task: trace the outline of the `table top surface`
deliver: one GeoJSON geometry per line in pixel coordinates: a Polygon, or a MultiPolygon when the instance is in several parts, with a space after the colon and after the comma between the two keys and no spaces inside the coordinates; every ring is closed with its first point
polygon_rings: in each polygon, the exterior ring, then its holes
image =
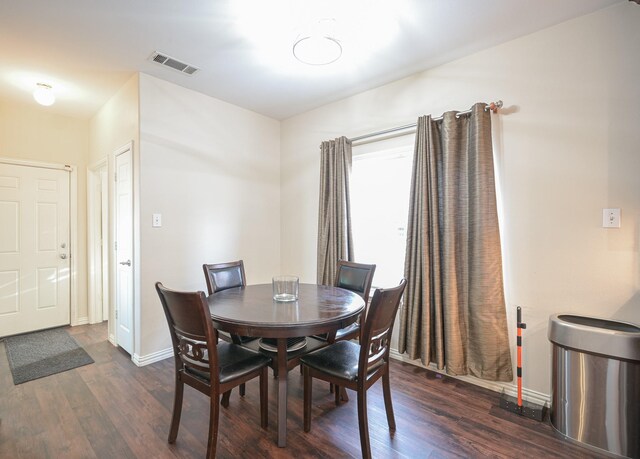
{"type": "Polygon", "coordinates": [[[364,308],[364,300],[358,295],[348,290],[335,287],[311,284],[300,284],[298,301],[278,302],[273,299],[271,284],[258,284],[224,290],[211,295],[207,298],[212,318],[215,322],[226,324],[256,326],[263,328],[285,328],[334,324],[339,321],[356,317],[364,308]]]}

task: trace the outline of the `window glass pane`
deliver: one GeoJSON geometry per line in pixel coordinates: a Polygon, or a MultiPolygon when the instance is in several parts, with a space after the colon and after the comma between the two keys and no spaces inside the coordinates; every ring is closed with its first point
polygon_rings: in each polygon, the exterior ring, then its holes
{"type": "Polygon", "coordinates": [[[403,275],[409,198],[413,150],[413,144],[400,147],[359,155],[354,151],[351,188],[351,207],[355,256],[355,261],[363,263],[374,263],[378,266],[372,283],[377,287],[389,287],[397,285],[403,275]]]}

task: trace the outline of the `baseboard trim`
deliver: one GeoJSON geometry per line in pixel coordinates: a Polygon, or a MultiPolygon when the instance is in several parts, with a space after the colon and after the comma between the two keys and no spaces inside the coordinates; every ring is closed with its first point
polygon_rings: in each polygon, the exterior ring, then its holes
{"type": "Polygon", "coordinates": [[[163,350],[142,356],[134,353],[131,358],[132,362],[136,365],[140,367],[148,365],[168,358],[173,356],[173,348],[168,348],[163,350]]]}
{"type": "MultiPolygon", "coordinates": [[[[406,355],[398,353],[396,349],[390,349],[390,356],[391,358],[423,368],[466,382],[491,390],[498,393],[503,393],[515,397],[517,396],[517,385],[510,383],[504,383],[484,380],[470,376],[454,376],[448,375],[442,370],[438,370],[435,364],[431,363],[425,367],[420,360],[409,359],[406,355]]],[[[549,406],[551,400],[550,395],[532,390],[523,388],[522,393],[523,399],[531,403],[549,406]]]]}
{"type": "Polygon", "coordinates": [[[89,318],[85,316],[86,317],[82,317],[78,318],[71,323],[70,325],[72,326],[76,326],[89,324],[89,318]]]}

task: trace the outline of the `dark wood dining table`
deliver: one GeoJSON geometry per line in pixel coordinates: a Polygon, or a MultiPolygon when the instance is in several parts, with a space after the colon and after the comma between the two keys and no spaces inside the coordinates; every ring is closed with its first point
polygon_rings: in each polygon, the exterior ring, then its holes
{"type": "MultiPolygon", "coordinates": [[[[278,380],[277,418],[279,447],[286,447],[287,387],[288,370],[297,362],[297,357],[323,346],[327,343],[308,337],[306,347],[295,351],[287,352],[287,338],[325,334],[343,328],[355,322],[365,305],[363,300],[359,295],[341,288],[311,284],[299,284],[299,300],[290,302],[278,302],[272,299],[272,284],[261,284],[228,289],[212,294],[207,298],[212,320],[217,329],[237,335],[277,339],[277,352],[269,352],[261,348],[259,350],[273,357],[274,363],[273,367],[278,380]]],[[[254,340],[254,347],[258,350],[258,340],[254,340]]]]}

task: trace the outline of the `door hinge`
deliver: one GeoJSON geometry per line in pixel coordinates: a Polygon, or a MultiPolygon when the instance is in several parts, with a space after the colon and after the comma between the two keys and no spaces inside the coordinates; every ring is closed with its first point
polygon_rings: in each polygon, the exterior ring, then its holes
{"type": "Polygon", "coordinates": [[[117,320],[118,316],[118,310],[116,307],[115,312],[115,317],[117,320]]]}
{"type": "Polygon", "coordinates": [[[114,247],[116,251],[118,250],[117,247],[117,241],[114,242],[114,247]]]}
{"type": "Polygon", "coordinates": [[[115,172],[114,175],[114,179],[117,183],[117,172],[115,172]]]}

